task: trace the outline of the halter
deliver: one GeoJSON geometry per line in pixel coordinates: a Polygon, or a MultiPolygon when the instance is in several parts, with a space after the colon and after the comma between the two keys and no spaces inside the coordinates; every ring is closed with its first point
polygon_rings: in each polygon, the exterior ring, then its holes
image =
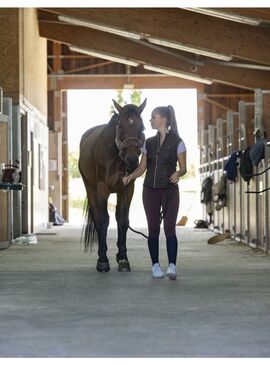
{"type": "Polygon", "coordinates": [[[123,158],[122,155],[123,150],[130,147],[134,146],[135,147],[142,148],[143,145],[145,140],[145,136],[143,132],[142,135],[142,139],[140,139],[136,137],[129,137],[122,141],[121,142],[120,135],[119,125],[119,121],[118,119],[118,123],[116,126],[116,133],[115,142],[118,149],[120,153],[119,154],[121,158],[123,158]]]}

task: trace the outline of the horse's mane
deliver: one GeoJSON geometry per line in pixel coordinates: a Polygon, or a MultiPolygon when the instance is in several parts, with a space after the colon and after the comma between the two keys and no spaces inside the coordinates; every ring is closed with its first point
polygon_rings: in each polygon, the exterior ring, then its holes
{"type": "Polygon", "coordinates": [[[118,119],[119,115],[115,113],[114,113],[111,118],[109,122],[107,123],[106,128],[111,127],[115,127],[118,121],[118,119]]]}

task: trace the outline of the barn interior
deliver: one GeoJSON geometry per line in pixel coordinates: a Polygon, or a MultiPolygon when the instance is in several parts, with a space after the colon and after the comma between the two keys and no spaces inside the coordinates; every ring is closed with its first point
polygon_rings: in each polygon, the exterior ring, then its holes
{"type": "MultiPolygon", "coordinates": [[[[269,225],[270,93],[270,8],[264,7],[120,7],[116,8],[6,7],[0,9],[1,30],[0,77],[0,205],[1,318],[0,351],[1,357],[207,357],[269,357],[269,225]],[[81,229],[64,225],[50,230],[48,202],[50,197],[63,218],[69,222],[68,135],[68,90],[97,90],[195,89],[197,94],[197,124],[199,163],[197,174],[200,184],[197,201],[201,208],[202,221],[206,228],[177,228],[181,239],[179,280],[156,282],[149,275],[149,264],[145,243],[130,232],[129,247],[132,264],[132,273],[118,273],[115,264],[109,275],[95,272],[96,255],[85,255],[80,248],[81,229]],[[39,244],[16,245],[15,240],[20,237],[37,238],[39,244]],[[214,236],[228,239],[215,245],[206,244],[214,236]]],[[[109,239],[115,246],[116,230],[109,230],[109,239]]],[[[160,250],[165,264],[165,250],[163,245],[160,250]]],[[[112,249],[110,256],[112,263],[116,256],[112,249]]]]}
{"type": "MultiPolygon", "coordinates": [[[[226,163],[235,151],[243,151],[262,139],[269,140],[269,100],[269,66],[270,58],[268,49],[270,12],[268,8],[2,8],[0,14],[3,24],[2,38],[3,51],[0,60],[2,93],[1,100],[1,140],[0,161],[2,165],[17,164],[22,173],[22,182],[25,188],[21,190],[8,190],[2,185],[0,197],[1,215],[0,243],[3,247],[22,234],[31,234],[45,228],[48,222],[48,197],[50,196],[65,220],[69,221],[67,117],[67,90],[78,89],[121,89],[130,87],[135,89],[192,88],[197,89],[198,131],[198,147],[200,151],[200,163],[199,172],[201,183],[210,175],[213,185],[220,181],[226,163]]],[[[254,168],[254,175],[248,184],[239,174],[235,181],[226,181],[226,205],[219,210],[214,202],[202,204],[204,219],[208,222],[209,228],[219,233],[229,232],[234,238],[269,252],[269,228],[268,163],[269,147],[265,142],[265,157],[254,168]]]]}

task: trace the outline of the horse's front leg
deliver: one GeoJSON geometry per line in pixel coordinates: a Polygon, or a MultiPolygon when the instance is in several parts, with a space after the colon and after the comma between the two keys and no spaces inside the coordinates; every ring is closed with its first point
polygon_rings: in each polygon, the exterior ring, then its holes
{"type": "Polygon", "coordinates": [[[116,256],[116,259],[118,263],[118,271],[123,271],[125,272],[130,271],[130,267],[127,255],[126,241],[126,237],[129,224],[129,214],[130,202],[131,202],[134,190],[134,182],[126,186],[124,192],[117,194],[116,218],[117,222],[118,232],[118,241],[117,239],[118,252],[116,256]]]}
{"type": "Polygon", "coordinates": [[[107,272],[110,270],[109,261],[107,257],[107,230],[109,223],[109,216],[107,208],[108,197],[107,188],[102,186],[98,186],[98,191],[96,204],[97,210],[96,208],[95,226],[97,231],[98,239],[98,257],[96,269],[100,272],[107,272]]]}

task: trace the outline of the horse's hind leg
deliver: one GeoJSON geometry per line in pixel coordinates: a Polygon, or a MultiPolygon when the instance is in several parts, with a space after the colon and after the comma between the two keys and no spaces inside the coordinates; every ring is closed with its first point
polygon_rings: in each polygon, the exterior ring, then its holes
{"type": "MultiPolygon", "coordinates": [[[[106,272],[110,270],[109,261],[107,257],[107,230],[109,223],[109,216],[107,212],[107,207],[106,205],[106,210],[105,207],[99,212],[96,220],[96,224],[98,236],[98,257],[96,269],[100,272],[106,272]]],[[[107,205],[107,201],[106,204],[107,205]]]]}
{"type": "Polygon", "coordinates": [[[89,207],[88,219],[87,224],[87,235],[85,241],[86,248],[88,250],[89,242],[93,236],[91,233],[93,230],[92,223],[94,226],[95,232],[97,233],[98,243],[98,257],[96,269],[100,272],[108,272],[110,269],[109,261],[106,254],[107,250],[107,228],[109,224],[109,216],[107,210],[107,203],[108,195],[102,194],[100,197],[96,188],[91,188],[88,183],[86,190],[87,190],[87,196],[89,207]]]}
{"type": "Polygon", "coordinates": [[[100,272],[106,272],[110,270],[109,261],[107,257],[107,230],[109,223],[109,215],[107,209],[107,204],[109,193],[108,195],[106,187],[102,185],[102,186],[98,185],[97,194],[94,200],[95,204],[95,209],[94,207],[95,214],[94,221],[98,236],[98,257],[96,269],[100,272]]]}
{"type": "Polygon", "coordinates": [[[129,209],[134,190],[134,184],[130,184],[123,193],[118,193],[117,196],[116,217],[118,230],[118,241],[117,239],[118,252],[116,256],[116,259],[118,263],[118,271],[122,271],[125,272],[130,271],[130,267],[127,255],[126,241],[126,237],[129,224],[129,209]]]}

